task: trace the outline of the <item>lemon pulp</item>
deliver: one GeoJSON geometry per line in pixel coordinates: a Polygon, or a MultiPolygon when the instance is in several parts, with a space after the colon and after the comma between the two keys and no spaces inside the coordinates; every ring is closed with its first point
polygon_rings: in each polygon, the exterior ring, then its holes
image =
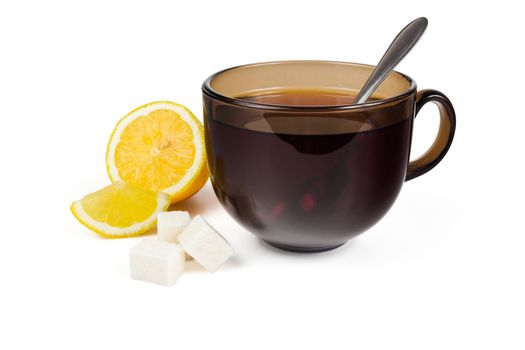
{"type": "Polygon", "coordinates": [[[186,107],[172,102],[162,101],[151,103],[140,107],[131,112],[118,122],[107,147],[106,163],[109,175],[112,181],[123,181],[132,185],[154,191],[162,191],[170,195],[172,202],[183,200],[198,191],[206,182],[208,175],[205,158],[205,150],[202,124],[186,107]]]}

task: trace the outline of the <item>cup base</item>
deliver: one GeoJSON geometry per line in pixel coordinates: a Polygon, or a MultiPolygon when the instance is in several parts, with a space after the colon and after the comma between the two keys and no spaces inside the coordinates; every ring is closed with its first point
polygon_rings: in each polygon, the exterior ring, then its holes
{"type": "Polygon", "coordinates": [[[346,242],[339,244],[327,246],[311,247],[292,246],[271,242],[272,241],[262,240],[266,243],[271,246],[282,250],[299,253],[314,253],[323,252],[335,249],[345,244],[346,244],[346,242]]]}

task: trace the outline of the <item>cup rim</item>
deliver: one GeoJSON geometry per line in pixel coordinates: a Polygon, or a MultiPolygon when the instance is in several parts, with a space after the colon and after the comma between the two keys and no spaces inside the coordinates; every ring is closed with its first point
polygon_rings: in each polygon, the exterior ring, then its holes
{"type": "Polygon", "coordinates": [[[307,110],[311,111],[320,110],[324,111],[329,110],[356,110],[360,109],[380,106],[403,99],[416,91],[417,87],[416,83],[412,78],[407,75],[394,70],[392,71],[400,75],[410,83],[410,87],[405,91],[395,96],[384,99],[375,100],[356,105],[319,106],[302,106],[280,105],[260,103],[227,96],[218,92],[211,87],[211,83],[214,78],[225,72],[236,69],[263,65],[267,65],[295,63],[314,63],[337,64],[343,64],[357,66],[374,68],[375,66],[366,64],[342,61],[320,60],[282,60],[278,61],[269,61],[246,64],[232,67],[221,70],[209,76],[202,84],[202,92],[208,96],[228,103],[250,108],[297,111],[298,110],[307,110]]]}

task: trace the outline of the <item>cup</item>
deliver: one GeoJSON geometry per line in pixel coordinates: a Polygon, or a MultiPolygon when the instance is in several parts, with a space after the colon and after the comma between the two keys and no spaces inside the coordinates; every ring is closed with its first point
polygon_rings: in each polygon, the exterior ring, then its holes
{"type": "Polygon", "coordinates": [[[245,65],[227,69],[210,76],[202,85],[206,150],[211,181],[218,199],[229,214],[240,224],[270,245],[286,250],[298,252],[315,252],[333,249],[370,228],[384,216],[393,204],[404,182],[428,172],[442,160],[451,145],[455,130],[455,114],[452,104],[444,94],[435,90],[416,90],[416,82],[406,75],[393,71],[365,104],[353,105],[348,102],[327,104],[317,103],[326,91],[357,93],[373,70],[373,66],[343,62],[319,61],[281,61],[245,65]],[[439,107],[440,121],[437,137],[428,150],[416,160],[409,162],[413,124],[417,113],[428,102],[433,102],[439,107]],[[281,103],[277,92],[309,91],[312,104],[281,103]]]}

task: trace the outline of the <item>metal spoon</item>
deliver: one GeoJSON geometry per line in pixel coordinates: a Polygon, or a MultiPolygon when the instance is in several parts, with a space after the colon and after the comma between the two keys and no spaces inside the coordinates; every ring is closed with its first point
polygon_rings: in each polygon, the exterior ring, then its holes
{"type": "Polygon", "coordinates": [[[428,24],[428,21],[424,16],[413,21],[400,31],[388,48],[372,73],[361,89],[359,93],[353,102],[353,104],[360,104],[365,102],[380,85],[397,64],[408,54],[418,41],[424,32],[428,24]]]}

